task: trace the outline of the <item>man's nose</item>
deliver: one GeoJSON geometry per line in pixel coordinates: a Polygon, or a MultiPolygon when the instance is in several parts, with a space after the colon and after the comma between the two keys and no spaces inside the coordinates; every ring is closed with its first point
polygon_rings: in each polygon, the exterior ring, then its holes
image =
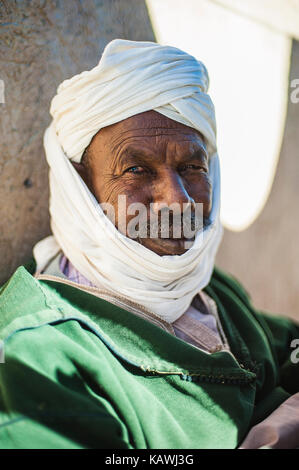
{"type": "Polygon", "coordinates": [[[174,171],[165,171],[160,177],[159,181],[156,181],[154,185],[153,204],[153,211],[157,213],[164,207],[168,207],[176,203],[182,214],[190,205],[194,208],[195,203],[193,198],[189,194],[180,175],[174,171]]]}

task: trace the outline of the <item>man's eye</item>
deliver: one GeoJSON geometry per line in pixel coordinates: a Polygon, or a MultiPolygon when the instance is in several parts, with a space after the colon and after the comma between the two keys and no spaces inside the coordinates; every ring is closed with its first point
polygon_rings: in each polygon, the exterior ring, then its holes
{"type": "Polygon", "coordinates": [[[206,169],[204,167],[192,164],[187,164],[182,167],[181,166],[181,171],[190,170],[188,169],[195,170],[203,170],[201,171],[206,172],[206,169]]]}
{"type": "Polygon", "coordinates": [[[140,174],[144,172],[144,171],[143,167],[139,166],[134,166],[129,168],[124,172],[128,172],[136,174],[140,174]]]}

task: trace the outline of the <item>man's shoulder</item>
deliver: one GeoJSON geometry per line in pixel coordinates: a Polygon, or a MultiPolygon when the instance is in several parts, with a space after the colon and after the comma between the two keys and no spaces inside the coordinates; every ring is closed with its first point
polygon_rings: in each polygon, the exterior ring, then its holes
{"type": "Polygon", "coordinates": [[[230,273],[225,271],[217,266],[214,266],[214,268],[210,282],[208,286],[217,291],[222,290],[230,291],[234,295],[238,297],[241,301],[247,303],[245,304],[251,303],[251,296],[243,285],[234,275],[230,273]]]}
{"type": "MultiPolygon", "coordinates": [[[[24,284],[28,286],[28,280],[34,275],[36,267],[36,263],[33,257],[25,263],[16,268],[14,272],[4,283],[0,284],[0,303],[7,296],[7,292],[12,289],[19,288],[24,285],[24,284]],[[30,277],[27,277],[29,273],[30,277]]],[[[31,282],[31,288],[33,285],[31,282]]]]}
{"type": "Polygon", "coordinates": [[[29,312],[33,313],[37,307],[39,310],[44,304],[44,298],[37,282],[27,270],[24,266],[20,266],[5,284],[0,289],[0,331],[1,331],[12,322],[15,322],[22,317],[26,316],[29,312]]]}
{"type": "Polygon", "coordinates": [[[31,261],[29,264],[18,267],[14,273],[10,278],[0,289],[0,339],[4,340],[15,332],[24,330],[37,328],[44,325],[63,320],[69,317],[75,317],[74,312],[69,304],[67,313],[61,307],[62,302],[58,294],[54,292],[48,292],[44,285],[37,280],[32,274],[34,273],[34,265],[31,261]]]}
{"type": "Polygon", "coordinates": [[[90,351],[94,346],[99,357],[101,342],[95,340],[90,325],[92,321],[84,317],[72,304],[64,302],[59,293],[35,279],[24,266],[20,266],[0,290],[0,339],[4,345],[4,361],[12,366],[20,362],[35,369],[42,364],[45,371],[55,363],[68,363],[71,357],[82,355],[82,351],[90,351]]]}

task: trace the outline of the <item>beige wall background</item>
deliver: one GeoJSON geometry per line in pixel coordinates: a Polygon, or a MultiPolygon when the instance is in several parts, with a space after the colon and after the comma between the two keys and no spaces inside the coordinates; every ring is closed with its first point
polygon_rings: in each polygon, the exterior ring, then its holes
{"type": "MultiPolygon", "coordinates": [[[[0,104],[0,284],[6,280],[16,268],[30,257],[33,245],[49,233],[47,167],[44,157],[42,141],[43,133],[50,120],[49,103],[61,81],[96,64],[106,43],[116,37],[137,40],[154,40],[148,14],[143,0],[122,0],[22,1],[0,0],[0,77],[5,87],[4,93],[5,103],[0,104]]],[[[298,280],[299,276],[298,256],[299,222],[298,218],[299,190],[299,104],[294,104],[289,101],[284,137],[278,168],[270,196],[263,211],[253,225],[241,233],[225,231],[223,241],[216,260],[218,265],[236,276],[250,293],[256,306],[269,311],[287,315],[299,320],[298,280]]],[[[299,43],[293,40],[293,47],[289,83],[294,78],[299,78],[299,43]]]]}
{"type": "Polygon", "coordinates": [[[249,228],[242,232],[233,232],[225,230],[223,241],[216,260],[218,265],[233,274],[240,280],[251,295],[255,306],[270,312],[287,315],[299,321],[299,158],[299,103],[291,103],[290,96],[292,91],[291,84],[292,80],[299,79],[299,42],[294,40],[292,47],[292,53],[289,79],[288,108],[283,141],[275,178],[269,198],[261,214],[249,228]]]}

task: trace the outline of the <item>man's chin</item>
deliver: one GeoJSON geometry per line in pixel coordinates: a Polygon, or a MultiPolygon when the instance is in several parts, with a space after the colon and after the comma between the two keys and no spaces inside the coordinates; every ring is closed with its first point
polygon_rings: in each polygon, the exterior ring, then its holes
{"type": "Polygon", "coordinates": [[[191,246],[194,239],[164,238],[145,238],[137,240],[137,241],[150,250],[161,256],[168,255],[180,255],[185,253],[191,246]]]}

